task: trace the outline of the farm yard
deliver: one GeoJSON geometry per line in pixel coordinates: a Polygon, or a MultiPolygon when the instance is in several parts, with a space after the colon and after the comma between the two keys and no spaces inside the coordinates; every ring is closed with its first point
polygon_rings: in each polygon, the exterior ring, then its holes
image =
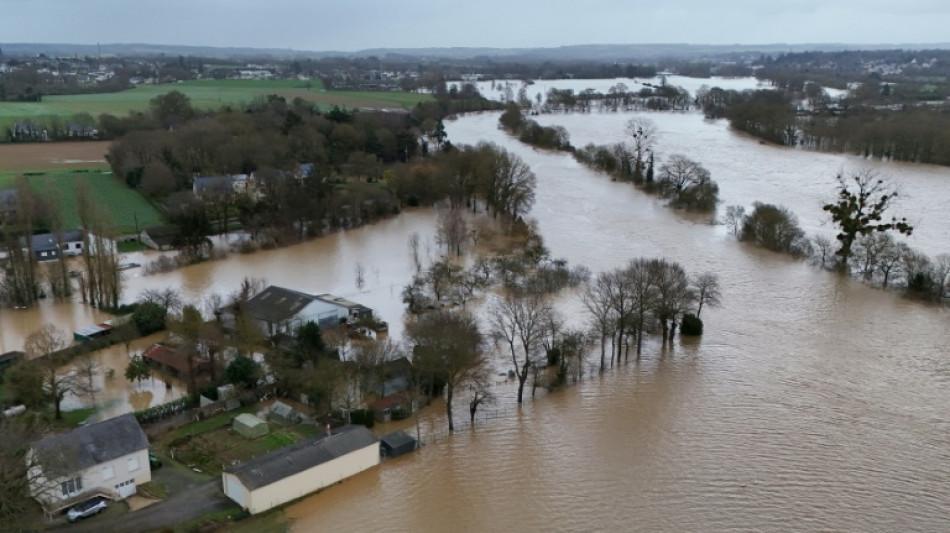
{"type": "Polygon", "coordinates": [[[170,84],[144,85],[116,93],[106,93],[44,96],[41,102],[0,102],[0,126],[17,120],[47,116],[70,117],[79,113],[87,113],[95,117],[104,113],[122,117],[130,112],[143,112],[147,110],[151,99],[174,90],[184,93],[190,98],[192,106],[202,109],[216,109],[226,105],[235,105],[252,101],[255,97],[276,94],[290,100],[297,98],[316,103],[321,109],[328,109],[334,105],[356,108],[388,109],[393,108],[410,109],[418,103],[432,99],[430,95],[402,92],[343,91],[326,91],[319,80],[304,81],[292,80],[197,80],[170,84]]]}

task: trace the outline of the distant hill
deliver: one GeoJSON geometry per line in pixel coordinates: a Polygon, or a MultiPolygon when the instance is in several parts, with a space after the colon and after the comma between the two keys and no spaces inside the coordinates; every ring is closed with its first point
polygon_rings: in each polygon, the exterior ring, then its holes
{"type": "Polygon", "coordinates": [[[287,49],[143,44],[139,43],[109,43],[98,45],[55,43],[0,43],[0,48],[7,56],[27,56],[41,54],[52,56],[129,56],[196,56],[213,58],[276,59],[335,57],[401,56],[416,59],[457,59],[493,58],[511,61],[575,61],[579,60],[648,62],[663,59],[678,59],[691,60],[753,54],[776,54],[786,52],[901,49],[909,50],[950,49],[950,42],[940,43],[868,44],[827,43],[742,45],[666,44],[603,44],[577,45],[547,48],[434,47],[430,48],[378,48],[347,52],[339,51],[307,51],[287,49]]]}

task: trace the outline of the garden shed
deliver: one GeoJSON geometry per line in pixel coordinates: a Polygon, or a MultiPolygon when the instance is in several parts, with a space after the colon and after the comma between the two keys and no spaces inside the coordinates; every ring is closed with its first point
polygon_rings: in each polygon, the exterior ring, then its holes
{"type": "Polygon", "coordinates": [[[416,439],[412,437],[402,430],[398,430],[381,438],[380,445],[381,453],[389,457],[395,457],[416,450],[416,439]]]}
{"type": "Polygon", "coordinates": [[[289,405],[279,401],[277,401],[272,406],[268,417],[278,423],[286,425],[296,424],[301,422],[301,416],[294,408],[289,405]]]}
{"type": "Polygon", "coordinates": [[[244,413],[234,418],[232,427],[236,432],[249,439],[260,437],[269,433],[269,427],[267,422],[250,413],[244,413]]]}

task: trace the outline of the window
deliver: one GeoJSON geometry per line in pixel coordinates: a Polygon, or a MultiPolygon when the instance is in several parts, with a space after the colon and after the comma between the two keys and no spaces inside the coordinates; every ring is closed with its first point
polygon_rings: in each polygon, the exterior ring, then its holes
{"type": "Polygon", "coordinates": [[[81,476],[61,482],[61,489],[63,498],[67,498],[76,494],[82,491],[82,480],[81,476]]]}
{"type": "Polygon", "coordinates": [[[107,466],[103,468],[102,474],[103,480],[108,480],[112,479],[115,475],[114,468],[113,466],[107,466]]]}
{"type": "Polygon", "coordinates": [[[47,252],[43,251],[41,252],[40,253],[40,257],[47,257],[47,252]]]}
{"type": "Polygon", "coordinates": [[[128,459],[128,471],[131,472],[138,470],[140,468],[139,459],[138,457],[132,457],[128,459]]]}

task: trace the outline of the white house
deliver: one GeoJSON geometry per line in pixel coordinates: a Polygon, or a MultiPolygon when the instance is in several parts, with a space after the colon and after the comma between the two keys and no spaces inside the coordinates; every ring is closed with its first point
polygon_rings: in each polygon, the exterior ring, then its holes
{"type": "MultiPolygon", "coordinates": [[[[270,286],[250,299],[246,305],[246,312],[259,323],[262,332],[271,337],[279,333],[291,334],[298,326],[311,322],[317,323],[322,328],[338,326],[341,322],[365,316],[371,316],[372,312],[369,308],[353,302],[327,294],[319,295],[312,295],[277,286],[270,286]]],[[[224,311],[233,314],[233,309],[224,311]]],[[[232,315],[228,320],[234,320],[232,315]]]]}
{"type": "Polygon", "coordinates": [[[48,512],[55,512],[96,495],[104,495],[114,499],[123,499],[136,493],[136,486],[151,480],[147,437],[132,413],[79,428],[67,433],[49,437],[35,443],[27,455],[31,495],[40,502],[48,512]]]}
{"type": "Polygon", "coordinates": [[[305,440],[283,449],[277,450],[235,466],[227,468],[222,472],[222,481],[225,494],[251,514],[256,514],[309,494],[345,479],[379,464],[380,460],[379,439],[364,426],[346,426],[333,433],[305,440]]]}

